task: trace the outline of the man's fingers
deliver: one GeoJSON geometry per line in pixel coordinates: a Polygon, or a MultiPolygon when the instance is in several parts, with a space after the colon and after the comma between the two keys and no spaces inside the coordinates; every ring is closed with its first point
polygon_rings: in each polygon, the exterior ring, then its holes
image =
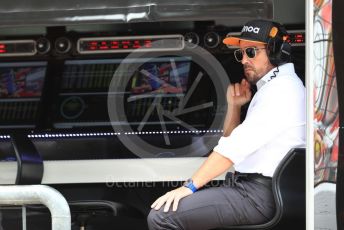
{"type": "Polygon", "coordinates": [[[164,212],[168,212],[169,208],[170,208],[171,204],[173,201],[175,197],[174,194],[170,194],[172,195],[168,198],[164,207],[164,212]]]}
{"type": "Polygon", "coordinates": [[[158,203],[156,205],[154,209],[157,210],[158,210],[162,207],[165,202],[163,199],[160,199],[158,203]]]}
{"type": "Polygon", "coordinates": [[[165,203],[168,198],[168,193],[166,194],[163,196],[162,196],[159,198],[155,207],[155,210],[159,210],[165,203]]]}
{"type": "Polygon", "coordinates": [[[166,194],[157,199],[151,206],[151,208],[155,208],[153,209],[158,210],[165,204],[163,212],[168,212],[173,202],[172,210],[175,211],[177,210],[179,202],[183,197],[187,196],[192,194],[192,191],[189,189],[184,187],[180,187],[180,188],[174,190],[166,193],[166,194]]]}
{"type": "Polygon", "coordinates": [[[229,85],[229,90],[232,97],[234,97],[235,96],[234,85],[230,84],[232,85],[229,85]]]}
{"type": "Polygon", "coordinates": [[[173,205],[173,211],[176,211],[178,207],[179,202],[181,198],[182,197],[177,196],[174,200],[173,205]]]}
{"type": "Polygon", "coordinates": [[[240,96],[241,94],[241,88],[239,83],[235,83],[234,87],[235,89],[235,94],[236,96],[240,96]]]}
{"type": "Polygon", "coordinates": [[[246,98],[250,98],[251,96],[251,90],[250,85],[246,79],[242,79],[241,84],[242,93],[244,94],[246,98]]]}
{"type": "Polygon", "coordinates": [[[251,90],[249,87],[246,91],[246,96],[249,98],[251,98],[252,94],[251,90]]]}
{"type": "Polygon", "coordinates": [[[151,208],[154,208],[158,203],[161,197],[159,197],[159,198],[155,200],[153,204],[152,203],[151,208]]]}
{"type": "Polygon", "coordinates": [[[246,79],[242,79],[241,83],[242,89],[247,90],[245,89],[250,89],[250,85],[246,79]]]}

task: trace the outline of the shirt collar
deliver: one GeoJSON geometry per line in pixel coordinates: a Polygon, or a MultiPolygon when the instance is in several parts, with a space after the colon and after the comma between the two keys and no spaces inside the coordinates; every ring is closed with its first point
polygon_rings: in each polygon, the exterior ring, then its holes
{"type": "MultiPolygon", "coordinates": [[[[272,69],[266,74],[256,83],[257,89],[258,90],[265,84],[275,78],[274,71],[277,71],[277,67],[276,67],[272,69]]],[[[288,74],[293,73],[295,72],[293,63],[287,63],[280,66],[278,66],[278,72],[276,72],[276,77],[281,74],[290,73],[288,74]]]]}

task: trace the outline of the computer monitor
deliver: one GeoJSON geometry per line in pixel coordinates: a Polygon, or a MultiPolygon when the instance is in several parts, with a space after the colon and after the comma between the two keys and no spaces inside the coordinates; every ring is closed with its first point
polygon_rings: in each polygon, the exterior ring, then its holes
{"type": "Polygon", "coordinates": [[[40,97],[41,95],[45,77],[46,67],[46,62],[17,62],[13,63],[0,63],[0,99],[13,98],[29,98],[40,97]]]}
{"type": "Polygon", "coordinates": [[[32,61],[28,62],[6,62],[0,63],[0,128],[34,128],[38,119],[38,112],[45,79],[47,62],[41,61],[32,61]]]}
{"type": "Polygon", "coordinates": [[[179,58],[157,58],[149,62],[145,63],[136,70],[131,80],[130,89],[131,94],[157,93],[178,94],[186,92],[187,88],[188,79],[190,70],[190,59],[177,57],[179,58]]]}

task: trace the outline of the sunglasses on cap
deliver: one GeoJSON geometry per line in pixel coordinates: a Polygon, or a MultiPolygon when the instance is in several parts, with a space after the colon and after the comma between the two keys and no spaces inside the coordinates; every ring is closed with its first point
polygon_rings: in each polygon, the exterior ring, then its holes
{"type": "Polygon", "coordinates": [[[244,52],[245,52],[248,58],[254,58],[256,55],[256,51],[262,49],[267,49],[265,48],[248,47],[247,47],[243,49],[238,49],[234,51],[234,55],[236,60],[239,62],[241,62],[243,58],[244,52]]]}

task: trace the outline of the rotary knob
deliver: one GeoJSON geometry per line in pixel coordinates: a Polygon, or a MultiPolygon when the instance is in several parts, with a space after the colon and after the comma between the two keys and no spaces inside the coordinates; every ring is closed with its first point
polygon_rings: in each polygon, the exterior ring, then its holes
{"type": "Polygon", "coordinates": [[[188,32],[190,33],[186,33],[184,36],[185,43],[186,47],[191,48],[195,48],[199,43],[199,37],[196,33],[192,32],[188,32]]]}
{"type": "Polygon", "coordinates": [[[209,33],[205,34],[204,39],[204,43],[207,48],[216,48],[214,47],[218,46],[219,42],[220,42],[220,38],[218,34],[214,32],[207,32],[209,33]]]}
{"type": "Polygon", "coordinates": [[[68,38],[64,37],[63,37],[56,39],[55,44],[55,48],[56,52],[60,54],[64,54],[68,52],[71,48],[71,42],[68,38]]]}
{"type": "Polygon", "coordinates": [[[50,41],[48,39],[44,38],[39,38],[36,42],[36,49],[39,54],[45,54],[49,52],[50,48],[50,41]]]}

